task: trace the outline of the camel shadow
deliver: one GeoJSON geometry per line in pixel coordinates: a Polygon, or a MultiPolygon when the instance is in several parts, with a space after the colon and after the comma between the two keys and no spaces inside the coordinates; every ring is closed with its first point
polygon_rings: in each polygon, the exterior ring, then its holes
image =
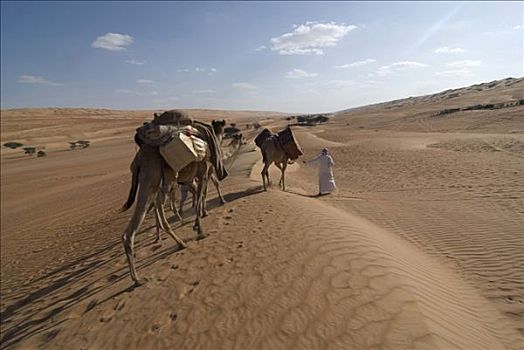
{"type": "MultiPolygon", "coordinates": [[[[10,347],[30,337],[47,332],[62,322],[53,322],[53,318],[87,300],[92,299],[83,312],[86,313],[96,306],[124,293],[131,292],[136,288],[134,284],[120,289],[111,295],[101,300],[97,300],[97,295],[107,291],[117,283],[129,278],[129,272],[127,264],[118,266],[118,261],[124,256],[120,241],[110,243],[93,253],[86,255],[43,276],[38,279],[44,286],[30,293],[26,296],[5,307],[0,314],[2,333],[0,340],[2,349],[10,347]],[[24,316],[13,319],[17,314],[24,316]],[[103,268],[107,271],[100,273],[103,268]]],[[[141,259],[136,269],[143,269],[178,252],[176,244],[160,249],[141,259]]],[[[154,244],[153,235],[147,236],[137,242],[137,246],[142,250],[154,244]]],[[[46,337],[53,337],[52,330],[46,337]]]]}
{"type": "MultiPolygon", "coordinates": [[[[262,185],[257,185],[241,191],[227,193],[223,196],[227,204],[240,199],[244,198],[264,192],[262,185]]],[[[178,223],[180,227],[189,224],[194,217],[194,208],[189,209],[185,208],[182,218],[184,221],[180,224],[177,220],[176,216],[169,216],[168,220],[170,224],[176,224],[178,223]]],[[[211,212],[215,209],[219,207],[223,206],[217,195],[211,199],[207,201],[207,210],[211,212]]]]}
{"type": "MultiPolygon", "coordinates": [[[[129,270],[127,264],[118,264],[124,257],[122,246],[120,240],[112,241],[91,253],[87,254],[64,265],[32,281],[31,284],[40,284],[39,288],[6,306],[0,313],[0,324],[2,328],[2,333],[0,339],[2,349],[10,347],[28,338],[42,333],[51,340],[56,335],[54,330],[58,324],[66,321],[52,322],[54,318],[85,301],[92,299],[82,313],[88,312],[96,306],[106,302],[118,296],[132,291],[136,288],[134,284],[124,286],[107,297],[97,300],[102,293],[106,294],[115,284],[129,278],[129,270]]],[[[140,259],[136,270],[141,270],[147,267],[176,254],[179,250],[177,245],[171,245],[164,248],[154,241],[154,235],[143,235],[148,231],[156,226],[149,224],[145,229],[141,230],[136,243],[138,250],[147,249],[153,246],[152,253],[140,259]]],[[[224,197],[228,203],[264,192],[262,186],[256,186],[243,190],[225,194],[224,197]]],[[[208,209],[213,210],[221,205],[218,197],[208,200],[208,209]]],[[[193,222],[187,219],[194,215],[187,210],[184,223],[177,225],[175,229],[193,222]]],[[[194,241],[196,237],[184,237],[184,241],[194,241]]],[[[175,220],[174,215],[169,221],[175,220]]]]}
{"type": "Polygon", "coordinates": [[[290,190],[286,190],[287,193],[289,193],[300,196],[310,198],[316,198],[323,197],[328,195],[330,194],[318,194],[320,193],[313,194],[309,194],[301,193],[296,191],[290,190]]]}

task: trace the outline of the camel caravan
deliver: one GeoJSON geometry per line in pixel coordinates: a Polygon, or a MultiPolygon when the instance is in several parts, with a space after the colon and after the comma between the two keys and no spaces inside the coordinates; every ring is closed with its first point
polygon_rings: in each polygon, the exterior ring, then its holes
{"type": "MultiPolygon", "coordinates": [[[[157,226],[157,242],[160,237],[160,229],[166,232],[177,244],[179,249],[185,248],[187,244],[171,229],[165,214],[165,202],[169,197],[171,208],[178,220],[182,221],[181,210],[177,209],[174,194],[179,186],[186,186],[193,195],[195,214],[195,219],[193,227],[197,234],[197,240],[206,236],[200,219],[207,215],[206,202],[209,179],[214,183],[221,203],[226,203],[220,191],[220,181],[227,177],[228,173],[223,164],[221,144],[224,132],[225,121],[214,121],[210,124],[191,119],[184,111],[171,110],[160,114],[155,113],[153,120],[136,129],[135,142],[139,148],[130,166],[132,177],[131,186],[127,201],[122,207],[122,211],[128,210],[136,200],[136,208],[122,237],[131,277],[137,286],[146,282],[138,277],[135,264],[134,239],[148,212],[154,209],[157,226]]],[[[289,127],[276,134],[273,134],[266,128],[256,137],[255,142],[261,150],[264,164],[262,175],[265,191],[269,183],[268,167],[274,163],[281,171],[280,184],[285,191],[285,172],[287,165],[298,158],[302,152],[289,127]]]]}

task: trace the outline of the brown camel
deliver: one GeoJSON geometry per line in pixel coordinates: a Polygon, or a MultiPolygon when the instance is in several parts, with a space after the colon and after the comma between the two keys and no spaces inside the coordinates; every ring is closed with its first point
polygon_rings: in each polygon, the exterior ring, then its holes
{"type": "Polygon", "coordinates": [[[279,186],[281,186],[283,191],[285,191],[285,172],[289,161],[288,157],[279,143],[276,135],[272,135],[265,139],[260,147],[262,154],[264,166],[261,173],[263,182],[264,190],[267,191],[267,186],[270,186],[269,173],[268,169],[273,162],[281,171],[281,175],[279,183],[279,186]],[[265,183],[267,178],[267,184],[265,183]]]}
{"type": "MultiPolygon", "coordinates": [[[[159,222],[181,248],[185,248],[186,244],[171,230],[164,213],[164,197],[161,193],[161,184],[180,183],[191,183],[195,178],[198,182],[197,190],[195,223],[193,228],[197,233],[197,240],[205,237],[201,222],[204,195],[208,182],[212,160],[210,156],[211,152],[209,142],[206,157],[201,161],[192,162],[177,173],[172,170],[163,159],[157,147],[146,144],[142,144],[131,165],[132,177],[132,184],[127,201],[122,208],[122,211],[129,209],[132,205],[138,192],[137,204],[133,215],[122,237],[123,242],[130,270],[131,277],[137,286],[145,282],[138,278],[135,266],[134,245],[134,238],[146,215],[148,209],[153,202],[157,206],[156,214],[159,222]]],[[[223,177],[228,175],[222,167],[223,177]]]]}
{"type": "MultiPolygon", "coordinates": [[[[163,193],[169,193],[169,196],[171,204],[171,208],[179,221],[182,221],[181,216],[183,213],[183,208],[185,200],[180,202],[180,207],[177,211],[175,196],[177,185],[183,185],[187,186],[189,190],[192,194],[194,198],[196,197],[196,185],[193,181],[190,183],[185,183],[179,182],[178,184],[174,184],[163,189],[169,191],[163,193]]],[[[211,124],[219,145],[222,143],[224,132],[224,128],[226,124],[226,120],[213,120],[211,124]]],[[[221,204],[225,204],[226,202],[220,191],[220,182],[216,176],[214,167],[211,167],[208,176],[212,181],[215,187],[221,204]]],[[[202,216],[204,217],[208,215],[206,207],[207,205],[206,201],[208,188],[206,188],[204,195],[202,216]]],[[[157,220],[157,228],[159,222],[157,220]]],[[[157,233],[159,232],[157,229],[157,233]]]]}

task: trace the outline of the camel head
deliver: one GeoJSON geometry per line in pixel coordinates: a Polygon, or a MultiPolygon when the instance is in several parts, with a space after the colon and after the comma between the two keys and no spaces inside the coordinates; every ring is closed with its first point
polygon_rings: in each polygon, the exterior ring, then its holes
{"type": "Polygon", "coordinates": [[[225,124],[226,126],[226,121],[224,120],[213,120],[212,123],[211,122],[214,131],[217,136],[222,135],[223,135],[225,124]]]}

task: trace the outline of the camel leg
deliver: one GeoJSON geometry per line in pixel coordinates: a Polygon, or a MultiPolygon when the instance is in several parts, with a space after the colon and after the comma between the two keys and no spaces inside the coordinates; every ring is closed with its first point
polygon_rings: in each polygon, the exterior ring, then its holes
{"type": "Polygon", "coordinates": [[[173,184],[171,187],[168,195],[170,208],[175,214],[176,210],[176,201],[175,203],[176,198],[175,194],[176,190],[176,185],[173,184]]]}
{"type": "Polygon", "coordinates": [[[221,204],[225,204],[226,202],[226,201],[222,195],[220,189],[220,183],[214,172],[211,175],[211,179],[213,182],[217,191],[220,201],[221,204]]]}
{"type": "Polygon", "coordinates": [[[155,207],[154,212],[155,210],[155,219],[156,233],[156,237],[154,242],[156,243],[160,241],[160,229],[165,230],[165,228],[163,227],[159,212],[158,207],[155,207]]]}
{"type": "Polygon", "coordinates": [[[281,170],[281,176],[280,183],[282,187],[282,190],[285,191],[285,173],[287,166],[287,159],[286,162],[282,165],[281,170]]]}
{"type": "Polygon", "coordinates": [[[163,201],[157,201],[158,207],[157,206],[157,211],[159,215],[159,219],[162,224],[164,231],[166,231],[175,241],[182,249],[187,247],[183,240],[178,237],[172,230],[165,216],[164,204],[163,201]]]}
{"type": "Polygon", "coordinates": [[[269,176],[268,169],[270,165],[269,163],[264,163],[264,167],[261,173],[263,181],[264,191],[267,191],[267,187],[269,186],[269,176]],[[266,182],[266,178],[267,180],[267,185],[266,182]]]}
{"type": "Polygon", "coordinates": [[[189,187],[189,191],[192,193],[192,208],[195,208],[196,204],[197,192],[197,186],[193,181],[189,187]]]}
{"type": "Polygon", "coordinates": [[[175,197],[176,188],[178,185],[175,181],[171,188],[168,197],[169,197],[170,205],[172,211],[175,215],[178,220],[182,223],[183,223],[183,219],[181,215],[181,212],[177,209],[176,202],[176,195],[175,197]]]}
{"type": "MultiPolygon", "coordinates": [[[[180,192],[179,211],[179,215],[183,215],[183,209],[185,202],[187,198],[188,191],[187,188],[183,187],[179,187],[180,188],[180,192]]],[[[181,186],[185,186],[187,185],[183,185],[181,186]]]]}
{"type": "Polygon", "coordinates": [[[206,238],[201,224],[201,215],[203,202],[202,201],[204,192],[208,184],[208,166],[207,161],[204,166],[204,171],[200,174],[202,174],[199,178],[197,190],[196,207],[196,214],[195,223],[193,229],[197,231],[197,240],[201,239],[206,238]]]}
{"type": "Polygon", "coordinates": [[[281,176],[279,180],[279,187],[282,187],[282,164],[280,163],[276,163],[275,161],[275,164],[281,172],[281,176]]]}
{"type": "Polygon", "coordinates": [[[135,267],[134,244],[134,238],[140,226],[143,222],[150,204],[153,202],[160,180],[155,183],[149,179],[146,184],[140,184],[137,204],[133,215],[122,237],[124,247],[129,267],[131,277],[137,286],[147,282],[143,279],[139,279],[135,267]]]}
{"type": "MultiPolygon", "coordinates": [[[[207,196],[209,187],[209,183],[208,181],[203,189],[201,207],[200,205],[201,211],[200,213],[201,217],[205,217],[209,215],[206,205],[207,203],[207,196]]],[[[210,175],[208,171],[208,180],[210,175]]]]}
{"type": "Polygon", "coordinates": [[[192,193],[192,208],[196,207],[195,206],[196,200],[196,193],[197,191],[195,187],[194,183],[188,184],[187,183],[183,185],[187,187],[183,189],[181,189],[181,195],[179,205],[179,214],[182,215],[183,213],[183,208],[188,195],[188,191],[192,193]]]}

